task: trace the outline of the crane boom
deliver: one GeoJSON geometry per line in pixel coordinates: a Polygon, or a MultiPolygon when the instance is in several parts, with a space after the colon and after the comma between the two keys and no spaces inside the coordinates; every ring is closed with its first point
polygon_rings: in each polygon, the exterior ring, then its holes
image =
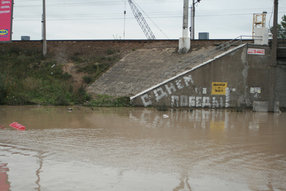
{"type": "Polygon", "coordinates": [[[137,21],[145,35],[147,39],[156,39],[156,38],[148,24],[145,19],[143,15],[139,9],[137,7],[132,0],[128,0],[128,2],[135,17],[137,21]]]}

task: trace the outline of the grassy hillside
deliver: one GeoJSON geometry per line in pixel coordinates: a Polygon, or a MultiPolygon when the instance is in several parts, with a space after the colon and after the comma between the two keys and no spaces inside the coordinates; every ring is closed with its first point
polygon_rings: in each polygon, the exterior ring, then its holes
{"type": "MultiPolygon", "coordinates": [[[[119,53],[113,50],[108,50],[105,54],[97,55],[88,55],[83,56],[79,54],[75,54],[71,56],[64,61],[59,61],[53,55],[49,55],[47,58],[43,58],[39,49],[37,48],[24,48],[10,47],[8,48],[0,47],[0,104],[14,105],[25,104],[58,105],[62,105],[83,104],[90,100],[90,96],[86,94],[85,87],[92,82],[106,70],[115,62],[119,59],[119,53]],[[71,70],[63,70],[68,65],[74,68],[71,70]],[[75,82],[75,78],[81,78],[75,82]]],[[[89,103],[98,103],[93,101],[92,101],[89,103]]]]}

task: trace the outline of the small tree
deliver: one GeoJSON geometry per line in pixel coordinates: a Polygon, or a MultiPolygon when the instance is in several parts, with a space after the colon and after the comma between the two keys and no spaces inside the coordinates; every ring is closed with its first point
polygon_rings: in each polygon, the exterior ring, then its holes
{"type": "MultiPolygon", "coordinates": [[[[279,39],[286,39],[286,16],[285,14],[282,18],[281,24],[278,24],[277,29],[277,34],[278,32],[277,37],[279,39]]],[[[271,31],[273,34],[273,28],[272,26],[271,31]]]]}

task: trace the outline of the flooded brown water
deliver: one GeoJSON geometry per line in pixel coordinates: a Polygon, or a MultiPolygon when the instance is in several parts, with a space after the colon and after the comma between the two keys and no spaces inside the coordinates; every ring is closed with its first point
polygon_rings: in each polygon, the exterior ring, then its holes
{"type": "Polygon", "coordinates": [[[29,191],[33,190],[44,191],[68,191],[72,190],[87,191],[207,191],[249,191],[286,191],[286,113],[276,114],[245,112],[239,113],[221,110],[217,111],[213,110],[176,111],[160,112],[151,109],[133,108],[104,108],[92,110],[88,108],[76,107],[69,111],[66,107],[41,107],[33,106],[15,107],[0,106],[0,191],[29,191]],[[15,121],[26,126],[26,131],[18,131],[8,126],[15,121]]]}

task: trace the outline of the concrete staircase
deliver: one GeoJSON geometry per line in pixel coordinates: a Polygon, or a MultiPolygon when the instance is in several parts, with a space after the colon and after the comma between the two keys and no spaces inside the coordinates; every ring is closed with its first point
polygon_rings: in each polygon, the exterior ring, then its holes
{"type": "Polygon", "coordinates": [[[216,46],[209,46],[193,49],[190,53],[182,55],[178,54],[176,48],[163,48],[143,49],[139,49],[131,52],[124,57],[104,74],[91,85],[88,88],[88,92],[92,95],[102,95],[104,94],[114,96],[133,96],[159,83],[179,74],[213,58],[221,54],[234,46],[241,44],[241,41],[232,41],[216,46]]]}

